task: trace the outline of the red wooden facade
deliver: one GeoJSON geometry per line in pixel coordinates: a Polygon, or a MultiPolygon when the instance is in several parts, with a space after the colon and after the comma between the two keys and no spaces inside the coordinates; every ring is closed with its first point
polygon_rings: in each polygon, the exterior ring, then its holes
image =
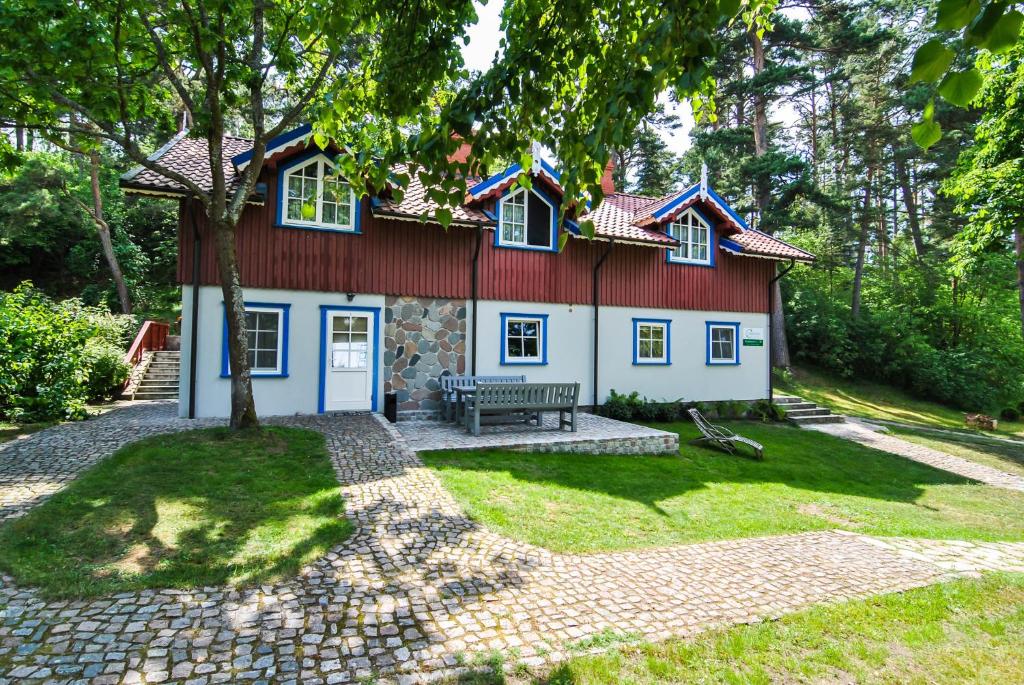
{"type": "MultiPolygon", "coordinates": [[[[242,284],[247,287],[382,294],[465,299],[471,297],[471,270],[475,229],[453,226],[446,231],[436,225],[371,216],[367,199],[362,200],[361,234],[274,227],[277,178],[272,173],[267,179],[269,195],[265,206],[247,206],[236,232],[242,284]]],[[[601,301],[603,305],[716,311],[767,312],[766,287],[774,272],[774,261],[736,256],[717,250],[715,268],[667,263],[665,249],[616,243],[601,270],[601,301]]],[[[545,252],[494,247],[494,231],[485,228],[480,257],[480,299],[585,304],[592,301],[593,267],[609,243],[572,239],[562,253],[545,252]]],[[[183,283],[191,283],[193,239],[184,203],[180,214],[178,279],[183,283]]],[[[206,230],[201,206],[195,212],[204,246],[200,282],[205,285],[218,284],[213,245],[206,230]]]]}

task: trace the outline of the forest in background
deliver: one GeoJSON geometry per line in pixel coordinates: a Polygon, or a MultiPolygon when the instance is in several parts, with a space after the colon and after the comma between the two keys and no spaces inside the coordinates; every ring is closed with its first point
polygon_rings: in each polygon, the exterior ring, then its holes
{"type": "MultiPolygon", "coordinates": [[[[844,376],[879,380],[966,410],[1013,411],[1024,401],[1023,319],[1012,235],[1020,217],[997,200],[1020,197],[980,171],[993,138],[1019,140],[1000,125],[1015,115],[1011,108],[957,108],[935,98],[935,118],[944,135],[925,152],[911,140],[912,125],[935,95],[935,85],[909,82],[914,49],[934,38],[935,5],[895,1],[835,2],[781,2],[763,36],[733,27],[715,64],[717,119],[701,121],[691,133],[693,145],[681,158],[671,153],[662,136],[680,123],[663,112],[652,113],[635,131],[631,144],[618,149],[618,187],[658,196],[697,178],[702,163],[709,165],[713,186],[760,230],[778,235],[819,255],[813,268],[798,267],[781,282],[787,338],[778,363],[813,365],[844,376]],[[1001,194],[978,194],[978,188],[998,188],[1001,194]]],[[[124,307],[106,258],[96,215],[95,188],[132,309],[136,315],[173,321],[180,303],[173,276],[176,257],[174,202],[123,197],[116,178],[131,165],[107,148],[100,151],[98,180],[91,182],[92,153],[32,137],[31,130],[10,130],[20,163],[0,179],[0,287],[8,291],[27,278],[54,298],[76,297],[120,312],[124,307]]],[[[1015,83],[1020,47],[984,71],[990,106],[1015,83]]],[[[153,148],[174,132],[154,129],[149,144],[153,148]]],[[[957,56],[965,69],[975,61],[969,50],[957,56]]]]}
{"type": "MultiPolygon", "coordinates": [[[[680,157],[672,154],[659,134],[680,124],[662,111],[647,118],[636,131],[633,145],[619,150],[618,184],[635,193],[657,195],[699,177],[701,163],[709,165],[711,183],[754,227],[808,249],[819,257],[814,267],[798,267],[782,280],[787,339],[776,365],[812,365],[846,377],[876,380],[904,388],[918,396],[965,409],[1012,413],[1024,410],[1024,326],[1014,241],[1022,219],[1017,208],[996,206],[1000,191],[1005,205],[1021,202],[1019,174],[1006,173],[1018,186],[1001,188],[979,161],[985,154],[986,137],[1020,142],[1013,123],[1024,130],[1020,112],[995,107],[1020,82],[1020,46],[983,68],[988,109],[955,107],[936,97],[934,84],[910,83],[914,49],[934,38],[935,4],[882,0],[781,2],[764,36],[734,28],[715,68],[717,121],[699,123],[692,133],[692,146],[680,157]],[[925,151],[911,140],[912,126],[932,99],[943,137],[925,151]]],[[[968,69],[975,58],[969,54],[958,57],[968,69]]],[[[1019,148],[1011,165],[1021,172],[1019,148]]]]}

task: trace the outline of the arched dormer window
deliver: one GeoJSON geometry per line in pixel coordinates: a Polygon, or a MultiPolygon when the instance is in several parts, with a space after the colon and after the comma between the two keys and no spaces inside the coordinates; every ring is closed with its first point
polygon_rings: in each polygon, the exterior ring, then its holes
{"type": "Polygon", "coordinates": [[[668,251],[669,262],[714,266],[714,235],[709,223],[700,216],[693,208],[686,210],[667,225],[667,233],[679,242],[679,246],[668,251]]]}
{"type": "Polygon", "coordinates": [[[520,188],[501,198],[498,202],[498,228],[496,232],[496,246],[552,251],[557,249],[556,211],[553,203],[538,192],[520,188]]]}
{"type": "Polygon", "coordinates": [[[338,175],[331,160],[325,155],[319,154],[311,158],[300,159],[280,170],[278,220],[278,226],[354,232],[359,232],[359,206],[355,193],[350,184],[338,175]]]}

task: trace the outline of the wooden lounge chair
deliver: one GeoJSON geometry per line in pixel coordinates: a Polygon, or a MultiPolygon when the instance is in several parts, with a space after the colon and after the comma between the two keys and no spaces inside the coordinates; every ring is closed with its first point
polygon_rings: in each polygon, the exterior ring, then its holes
{"type": "Polygon", "coordinates": [[[736,434],[724,427],[712,424],[695,409],[691,407],[688,411],[703,436],[691,441],[691,444],[706,442],[712,443],[726,450],[731,454],[736,454],[736,444],[746,444],[754,450],[755,458],[759,460],[763,459],[763,446],[755,441],[736,434]]]}

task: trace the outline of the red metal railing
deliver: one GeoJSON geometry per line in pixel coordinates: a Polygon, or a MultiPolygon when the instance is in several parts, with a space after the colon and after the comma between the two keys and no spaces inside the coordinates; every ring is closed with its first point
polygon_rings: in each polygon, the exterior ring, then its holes
{"type": "Polygon", "coordinates": [[[166,339],[169,332],[169,324],[147,320],[143,324],[123,360],[133,368],[140,362],[144,351],[156,351],[165,349],[166,339]]]}

